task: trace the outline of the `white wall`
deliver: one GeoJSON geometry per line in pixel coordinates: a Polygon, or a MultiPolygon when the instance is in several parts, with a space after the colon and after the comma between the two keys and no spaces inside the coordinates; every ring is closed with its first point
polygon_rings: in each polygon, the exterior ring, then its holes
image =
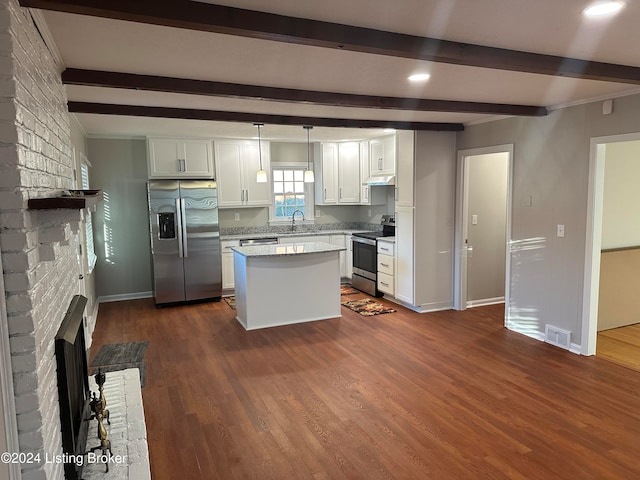
{"type": "MultiPolygon", "coordinates": [[[[27,199],[58,195],[64,190],[74,187],[72,148],[66,93],[55,64],[34,25],[28,10],[20,7],[16,0],[3,0],[0,4],[0,57],[3,67],[3,80],[0,84],[0,193],[0,236],[9,337],[20,451],[44,454],[61,454],[61,433],[54,352],[54,338],[73,296],[79,289],[78,279],[79,269],[74,242],[81,213],[75,210],[33,211],[27,209],[27,199]]],[[[63,479],[63,465],[58,463],[22,464],[22,479],[63,479]]]]}
{"type": "Polygon", "coordinates": [[[606,145],[605,162],[604,193],[602,229],[602,250],[607,249],[634,246],[640,246],[640,141],[611,143],[606,145]]]}
{"type": "Polygon", "coordinates": [[[467,302],[476,302],[504,297],[505,277],[507,194],[509,153],[493,153],[468,157],[468,203],[467,234],[469,250],[467,264],[467,302]],[[472,219],[475,214],[478,222],[473,224],[472,219]]]}
{"type": "Polygon", "coordinates": [[[545,117],[505,119],[489,123],[469,126],[458,137],[458,149],[467,149],[514,143],[512,231],[513,241],[511,263],[509,316],[513,321],[510,327],[525,334],[542,339],[545,325],[550,324],[572,332],[572,342],[579,343],[582,329],[581,320],[582,314],[590,137],[640,132],[640,94],[616,99],[612,115],[603,115],[601,101],[554,111],[545,117]],[[566,238],[558,238],[555,233],[558,224],[565,224],[566,238]],[[526,206],[525,198],[532,196],[532,206],[526,206]]]}

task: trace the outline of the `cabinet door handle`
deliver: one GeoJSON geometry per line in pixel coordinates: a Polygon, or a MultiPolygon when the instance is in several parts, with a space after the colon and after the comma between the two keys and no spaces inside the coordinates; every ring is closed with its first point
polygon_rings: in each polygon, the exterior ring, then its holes
{"type": "Polygon", "coordinates": [[[186,161],[185,159],[181,159],[182,165],[182,171],[185,172],[186,172],[186,161]]]}
{"type": "Polygon", "coordinates": [[[382,170],[382,163],[383,159],[381,156],[378,160],[378,170],[382,170]]]}
{"type": "Polygon", "coordinates": [[[323,194],[323,200],[326,200],[327,193],[327,189],[325,188],[324,187],[323,194]]]}
{"type": "Polygon", "coordinates": [[[388,287],[389,287],[389,284],[385,282],[381,281],[380,280],[381,285],[388,287]]]}
{"type": "Polygon", "coordinates": [[[339,188],[339,199],[342,199],[342,188],[339,188]]]}
{"type": "Polygon", "coordinates": [[[388,267],[389,267],[389,265],[385,263],[381,263],[381,266],[388,267]]]}
{"type": "Polygon", "coordinates": [[[243,188],[241,191],[241,202],[244,202],[245,198],[244,199],[244,194],[245,190],[243,188]]]}
{"type": "Polygon", "coordinates": [[[179,158],[177,159],[178,165],[178,171],[181,172],[182,170],[181,158],[180,160],[179,158]]]}
{"type": "Polygon", "coordinates": [[[369,187],[367,187],[369,186],[365,187],[365,200],[368,201],[369,199],[369,187]]]}
{"type": "Polygon", "coordinates": [[[390,251],[390,250],[389,248],[381,247],[380,246],[380,250],[385,251],[390,251]]]}
{"type": "Polygon", "coordinates": [[[248,203],[249,199],[249,191],[248,189],[244,191],[246,192],[245,198],[248,203]]]}

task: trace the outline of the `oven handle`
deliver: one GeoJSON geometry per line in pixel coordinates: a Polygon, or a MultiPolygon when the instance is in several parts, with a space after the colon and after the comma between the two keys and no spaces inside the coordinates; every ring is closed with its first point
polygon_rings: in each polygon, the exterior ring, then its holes
{"type": "Polygon", "coordinates": [[[376,245],[376,241],[374,240],[360,237],[352,236],[352,241],[369,245],[373,245],[374,246],[376,245]]]}

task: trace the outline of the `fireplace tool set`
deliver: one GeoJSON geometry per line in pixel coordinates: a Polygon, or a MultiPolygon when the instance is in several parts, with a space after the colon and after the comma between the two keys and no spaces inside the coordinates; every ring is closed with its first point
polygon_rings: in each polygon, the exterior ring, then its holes
{"type": "MultiPolygon", "coordinates": [[[[87,453],[93,452],[97,450],[101,450],[103,459],[108,458],[112,456],[111,443],[107,436],[107,431],[104,423],[105,419],[110,426],[109,410],[105,408],[107,403],[104,394],[104,384],[107,376],[98,368],[98,372],[93,376],[99,389],[99,396],[93,391],[90,403],[90,407],[93,414],[91,419],[96,419],[98,426],[97,430],[98,434],[97,436],[100,441],[99,445],[90,449],[87,453]]],[[[105,460],[106,472],[109,472],[109,463],[105,460]]]]}

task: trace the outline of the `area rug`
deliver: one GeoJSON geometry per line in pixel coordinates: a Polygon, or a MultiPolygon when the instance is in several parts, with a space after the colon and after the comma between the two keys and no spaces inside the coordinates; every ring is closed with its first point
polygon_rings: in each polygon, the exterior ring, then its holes
{"type": "Polygon", "coordinates": [[[396,312],[396,310],[389,308],[370,299],[364,299],[360,300],[347,301],[340,303],[344,306],[358,313],[363,316],[370,316],[388,313],[396,312]]]}
{"type": "Polygon", "coordinates": [[[94,375],[100,369],[104,373],[132,368],[139,368],[141,385],[144,386],[144,382],[146,365],[143,359],[149,342],[147,341],[133,342],[103,345],[98,352],[91,364],[92,370],[91,375],[94,375]]]}
{"type": "Polygon", "coordinates": [[[340,287],[340,295],[351,295],[359,293],[361,293],[360,291],[354,288],[349,284],[341,284],[340,287]]]}
{"type": "Polygon", "coordinates": [[[223,297],[223,300],[227,303],[229,307],[235,310],[236,310],[235,297],[236,296],[226,296],[228,297],[223,297]]]}

